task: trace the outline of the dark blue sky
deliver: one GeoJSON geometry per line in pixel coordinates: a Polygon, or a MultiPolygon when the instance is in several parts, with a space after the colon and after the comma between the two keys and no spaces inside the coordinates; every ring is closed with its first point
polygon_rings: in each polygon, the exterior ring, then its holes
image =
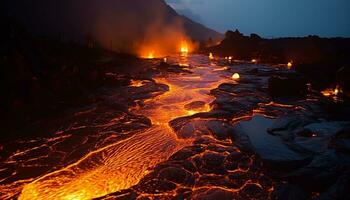
{"type": "Polygon", "coordinates": [[[295,36],[316,35],[328,37],[341,36],[346,37],[350,37],[350,0],[166,0],[171,6],[175,8],[178,12],[204,24],[209,27],[221,32],[224,32],[229,29],[238,29],[245,34],[256,33],[262,36],[267,37],[295,36]]]}

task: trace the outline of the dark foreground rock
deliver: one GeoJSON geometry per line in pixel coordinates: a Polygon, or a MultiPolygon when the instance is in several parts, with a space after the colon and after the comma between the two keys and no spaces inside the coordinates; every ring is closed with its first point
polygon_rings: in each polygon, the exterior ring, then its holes
{"type": "Polygon", "coordinates": [[[282,97],[297,96],[304,96],[307,94],[308,90],[307,85],[307,81],[303,78],[296,75],[290,75],[288,76],[272,76],[268,81],[268,85],[269,91],[272,96],[282,97]]]}
{"type": "Polygon", "coordinates": [[[289,148],[288,143],[282,139],[278,137],[271,135],[267,133],[267,129],[274,123],[274,120],[265,118],[261,116],[255,116],[253,119],[247,122],[242,122],[236,125],[234,129],[233,128],[233,133],[235,140],[239,146],[249,152],[253,152],[259,156],[263,160],[267,162],[274,163],[281,165],[292,167],[293,166],[302,164],[307,161],[309,156],[307,152],[299,152],[289,148]]]}

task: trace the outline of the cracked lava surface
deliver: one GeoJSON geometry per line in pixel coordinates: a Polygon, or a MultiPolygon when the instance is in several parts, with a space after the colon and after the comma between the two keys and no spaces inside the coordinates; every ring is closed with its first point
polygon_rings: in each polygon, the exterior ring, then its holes
{"type": "MultiPolygon", "coordinates": [[[[103,98],[104,102],[82,108],[58,123],[64,123],[48,137],[17,141],[2,145],[9,149],[7,154],[1,158],[0,197],[4,199],[16,198],[21,199],[74,199],[78,200],[98,198],[105,199],[124,198],[133,199],[137,198],[182,199],[190,198],[199,199],[212,198],[247,199],[251,198],[266,199],[270,197],[274,183],[264,173],[259,160],[254,154],[243,153],[230,134],[234,125],[257,116],[271,119],[290,111],[303,110],[297,106],[273,103],[266,91],[268,75],[256,75],[248,72],[256,66],[242,64],[231,66],[221,60],[213,61],[202,55],[190,55],[192,56],[179,58],[175,56],[168,59],[169,63],[176,64],[179,69],[154,74],[151,80],[133,80],[129,86],[112,90],[105,93],[103,98]],[[120,111],[114,103],[131,99],[135,103],[120,111]],[[241,78],[237,80],[232,78],[233,73],[239,73],[241,78]]],[[[261,66],[267,73],[276,69],[270,67],[261,66]]],[[[153,65],[160,65],[156,60],[153,65]]]]}

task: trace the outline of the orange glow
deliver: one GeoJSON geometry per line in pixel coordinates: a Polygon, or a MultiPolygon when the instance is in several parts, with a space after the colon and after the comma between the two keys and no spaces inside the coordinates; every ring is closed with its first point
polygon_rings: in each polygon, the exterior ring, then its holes
{"type": "Polygon", "coordinates": [[[240,75],[238,73],[234,73],[236,74],[233,74],[232,79],[236,80],[240,79],[240,75]]]}
{"type": "Polygon", "coordinates": [[[193,115],[199,113],[205,112],[209,112],[211,109],[209,105],[210,104],[206,104],[203,108],[192,109],[187,111],[188,115],[193,115]]]}
{"type": "Polygon", "coordinates": [[[293,66],[293,62],[291,61],[287,63],[288,70],[289,68],[290,70],[293,66]]]}
{"type": "Polygon", "coordinates": [[[157,48],[151,47],[149,48],[142,48],[140,52],[140,57],[146,59],[154,59],[160,57],[160,54],[159,56],[158,51],[154,50],[157,48]]]}
{"type": "Polygon", "coordinates": [[[214,59],[213,53],[209,53],[209,59],[212,60],[214,59]]]}
{"type": "Polygon", "coordinates": [[[133,87],[140,87],[144,86],[144,82],[140,80],[131,80],[131,82],[130,86],[133,87]]]}
{"type": "Polygon", "coordinates": [[[337,96],[339,92],[339,88],[337,86],[334,91],[334,95],[336,95],[337,96]]]}
{"type": "Polygon", "coordinates": [[[189,48],[188,44],[186,40],[182,40],[181,43],[181,45],[180,50],[181,54],[188,54],[189,52],[189,48]]]}
{"type": "Polygon", "coordinates": [[[251,62],[253,63],[257,63],[257,59],[252,59],[251,62]]]}
{"type": "MultiPolygon", "coordinates": [[[[153,98],[145,100],[143,106],[136,106],[128,109],[130,112],[145,116],[150,119],[152,123],[152,127],[133,133],[131,137],[92,150],[80,159],[63,168],[55,170],[45,175],[39,177],[25,184],[18,199],[23,200],[41,199],[43,200],[52,199],[77,199],[81,200],[97,198],[114,192],[129,188],[138,183],[144,176],[148,174],[155,165],[166,160],[173,154],[184,147],[192,144],[194,138],[184,139],[180,139],[169,125],[169,121],[184,116],[192,115],[201,112],[205,112],[210,110],[210,103],[215,100],[215,97],[208,95],[209,92],[228,80],[222,78],[222,74],[214,69],[219,69],[220,66],[205,65],[201,68],[196,68],[192,69],[193,74],[181,75],[174,75],[167,77],[158,77],[153,79],[159,84],[165,84],[169,86],[169,90],[153,98]],[[185,106],[196,101],[203,102],[203,106],[198,108],[192,107],[186,110],[185,106]]],[[[148,81],[142,80],[133,80],[130,86],[137,87],[143,86],[148,81]]],[[[181,59],[190,59],[187,57],[181,59]]]]}
{"type": "Polygon", "coordinates": [[[334,88],[329,88],[322,91],[321,92],[324,96],[329,97],[334,96],[332,97],[338,96],[341,91],[340,87],[338,86],[337,86],[333,89],[334,88]]]}
{"type": "Polygon", "coordinates": [[[167,58],[165,58],[167,57],[163,58],[164,63],[167,63],[167,58]]]}
{"type": "Polygon", "coordinates": [[[154,59],[155,57],[154,52],[152,51],[148,53],[147,56],[148,59],[154,59]]]}

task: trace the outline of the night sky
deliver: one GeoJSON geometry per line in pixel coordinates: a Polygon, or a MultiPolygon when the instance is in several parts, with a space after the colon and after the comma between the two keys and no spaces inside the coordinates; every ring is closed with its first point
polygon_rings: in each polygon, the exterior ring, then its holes
{"type": "Polygon", "coordinates": [[[325,37],[333,37],[337,36],[350,37],[350,0],[165,0],[181,14],[185,15],[211,28],[223,33],[229,29],[238,29],[245,34],[256,33],[262,36],[267,37],[301,36],[312,35],[317,35],[325,37]]]}

